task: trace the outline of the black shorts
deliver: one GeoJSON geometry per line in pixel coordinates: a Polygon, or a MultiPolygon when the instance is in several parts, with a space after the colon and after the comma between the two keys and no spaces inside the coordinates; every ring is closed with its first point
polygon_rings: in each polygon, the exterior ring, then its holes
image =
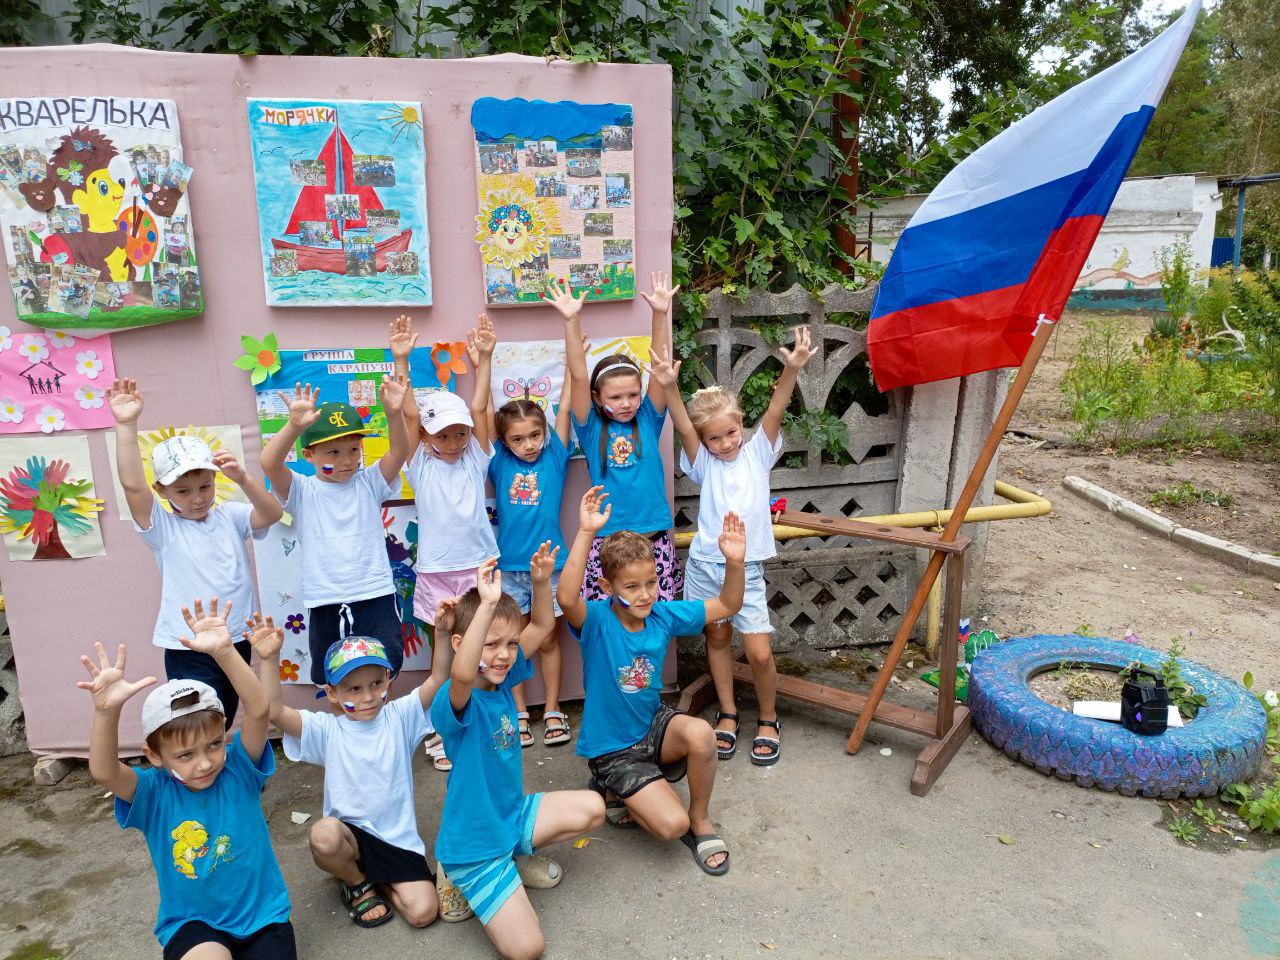
{"type": "Polygon", "coordinates": [[[169,940],[163,951],[163,960],[179,960],[196,947],[202,944],[212,942],[220,944],[229,951],[233,960],[296,960],[297,952],[293,927],[288,921],[266,925],[246,938],[239,938],[214,928],[201,921],[193,920],[182,925],[169,940]]]}
{"type": "Polygon", "coordinates": [[[682,714],[665,705],[660,705],[644,738],[632,746],[608,753],[588,760],[589,769],[596,782],[618,797],[624,799],[631,796],[647,785],[661,778],[673,783],[683,779],[687,771],[687,758],[681,757],[668,764],[660,763],[661,750],[667,727],[673,718],[682,714]]]}
{"type": "Polygon", "coordinates": [[[435,882],[435,875],[423,854],[397,847],[350,823],[342,821],[355,837],[358,850],[358,866],[367,879],[375,883],[396,883],[420,881],[435,882]]]}
{"type": "Polygon", "coordinates": [[[326,605],[309,609],[310,680],[317,685],[325,684],[324,669],[325,655],[331,645],[344,637],[356,635],[373,637],[384,644],[394,673],[398,673],[403,663],[403,634],[396,594],[390,593],[383,596],[347,603],[326,605]]]}
{"type": "MultiPolygon", "coordinates": [[[[163,652],[167,679],[186,679],[202,681],[213,688],[223,705],[227,729],[231,726],[239,705],[239,697],[230,681],[214,658],[208,654],[186,649],[167,649],[163,652]]],[[[236,651],[246,663],[250,662],[252,647],[248,641],[241,641],[234,644],[236,651]]]]}

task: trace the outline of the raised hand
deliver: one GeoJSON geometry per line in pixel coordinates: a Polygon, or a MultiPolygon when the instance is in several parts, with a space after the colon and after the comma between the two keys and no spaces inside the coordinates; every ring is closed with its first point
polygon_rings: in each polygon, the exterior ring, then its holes
{"type": "Polygon", "coordinates": [[[122,424],[136,424],[143,409],[143,398],[136,381],[132,379],[115,379],[107,393],[108,404],[117,423],[122,424]]]}
{"type": "Polygon", "coordinates": [[[651,349],[650,354],[651,362],[650,373],[653,378],[665,388],[676,383],[681,365],[681,361],[672,362],[670,347],[664,347],[662,355],[651,349]]]}
{"type": "Polygon", "coordinates": [[[126,660],[126,647],[124,643],[119,644],[117,656],[114,664],[110,663],[102,642],[95,642],[95,648],[98,659],[97,665],[87,655],[81,655],[80,659],[92,679],[88,681],[78,681],[76,686],[90,692],[95,709],[100,712],[116,712],[131,698],[141,690],[156,683],[156,677],[150,676],[134,682],[129,682],[124,679],[126,660]]]}
{"type": "Polygon", "coordinates": [[[231,451],[223,449],[214,453],[212,461],[217,468],[229,479],[238,485],[243,484],[247,476],[245,469],[238,461],[231,451]]]}
{"type": "Polygon", "coordinates": [[[309,383],[305,385],[297,383],[292,397],[281,391],[277,392],[287,408],[290,422],[301,431],[316,421],[319,416],[316,408],[319,400],[319,387],[312,389],[309,383]]]}
{"type": "Polygon", "coordinates": [[[667,287],[667,275],[660,271],[651,273],[651,286],[652,292],[648,294],[641,292],[640,296],[648,303],[654,312],[663,313],[669,311],[672,300],[680,288],[679,283],[673,287],[667,287]]]}
{"type": "Polygon", "coordinates": [[[745,561],[746,545],[746,538],[745,525],[739,516],[732,511],[725,514],[721,534],[718,541],[721,551],[727,562],[741,562],[745,561]]]}
{"type": "Polygon", "coordinates": [[[798,370],[804,367],[813,354],[810,332],[808,326],[797,326],[795,333],[795,343],[793,349],[789,351],[784,347],[780,347],[779,352],[786,367],[798,370]]]}
{"type": "Polygon", "coordinates": [[[455,596],[440,598],[437,603],[435,619],[435,636],[448,637],[452,635],[456,614],[456,608],[460,598],[455,596]]]}
{"type": "Polygon", "coordinates": [[[585,288],[580,296],[574,296],[571,287],[565,281],[554,278],[548,283],[547,290],[551,304],[558,310],[566,321],[571,321],[579,316],[583,304],[588,296],[585,288]]]}
{"type": "Polygon", "coordinates": [[[588,489],[584,494],[580,504],[580,527],[595,535],[607,523],[611,513],[611,505],[603,502],[610,495],[604,491],[603,484],[588,489]]]}
{"type": "Polygon", "coordinates": [[[489,605],[496,604],[501,596],[501,571],[495,569],[498,561],[496,557],[485,561],[477,568],[477,589],[482,602],[489,605]]]}
{"type": "MultiPolygon", "coordinates": [[[[475,349],[478,357],[492,356],[497,343],[496,332],[493,323],[485,313],[480,313],[477,318],[477,324],[468,335],[468,353],[475,349]]],[[[473,364],[478,361],[473,358],[473,364]]]]}
{"type": "Polygon", "coordinates": [[[411,319],[405,314],[388,323],[388,334],[391,353],[395,360],[407,360],[417,344],[419,335],[413,332],[411,319]]]}
{"type": "Polygon", "coordinates": [[[393,376],[384,374],[380,388],[380,402],[386,414],[397,414],[401,412],[409,387],[408,381],[401,373],[393,376]]]}
{"type": "Polygon", "coordinates": [[[246,629],[243,633],[244,639],[249,641],[253,649],[264,662],[277,660],[283,644],[283,629],[276,626],[271,616],[264,619],[260,612],[256,612],[245,621],[246,629]]]}
{"type": "Polygon", "coordinates": [[[207,615],[201,600],[195,600],[191,608],[183,607],[181,612],[184,620],[194,636],[190,638],[177,638],[188,649],[212,656],[233,646],[226,619],[230,614],[232,606],[229,602],[219,611],[219,599],[215,597],[211,601],[207,615]]]}
{"type": "Polygon", "coordinates": [[[532,583],[545,582],[550,580],[555,568],[555,563],[560,547],[551,548],[551,540],[542,543],[530,560],[530,578],[532,583]]]}

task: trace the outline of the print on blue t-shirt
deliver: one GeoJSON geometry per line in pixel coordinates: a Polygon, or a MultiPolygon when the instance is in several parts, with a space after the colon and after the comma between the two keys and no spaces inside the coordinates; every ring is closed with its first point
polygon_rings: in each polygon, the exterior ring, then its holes
{"type": "Polygon", "coordinates": [[[565,473],[570,454],[555,432],[549,432],[546,444],[536,460],[530,464],[516,456],[500,441],[494,441],[495,452],[487,470],[494,486],[500,570],[529,570],[529,559],[543,542],[551,539],[553,548],[559,546],[555,569],[560,570],[568,556],[560,523],[565,473]]]}
{"type": "Polygon", "coordinates": [[[612,508],[610,519],[597,536],[605,537],[622,529],[646,533],[669,530],[672,525],[672,516],[667,497],[666,476],[659,443],[667,412],[659,413],[646,395],[631,423],[603,421],[593,405],[584,424],[574,421],[574,428],[588,465],[592,485],[604,485],[612,508]],[[607,431],[606,448],[602,457],[600,445],[602,431],[607,431]]]}
{"type": "Polygon", "coordinates": [[[448,776],[445,801],[435,845],[436,859],[451,864],[468,864],[512,854],[520,839],[518,816],[524,795],[516,707],[511,688],[533,676],[533,669],[521,650],[503,683],[494,690],[473,689],[460,717],[450,703],[451,680],[445,682],[432,701],[430,720],[441,736],[453,767],[448,776]]]}
{"type": "Polygon", "coordinates": [[[671,637],[696,634],[705,627],[705,601],[658,601],[639,632],[626,631],[611,607],[611,600],[587,601],[583,627],[570,630],[581,644],[585,693],[582,723],[576,748],[578,755],[591,758],[634,745],[645,736],[660,704],[661,669],[671,637]]]}

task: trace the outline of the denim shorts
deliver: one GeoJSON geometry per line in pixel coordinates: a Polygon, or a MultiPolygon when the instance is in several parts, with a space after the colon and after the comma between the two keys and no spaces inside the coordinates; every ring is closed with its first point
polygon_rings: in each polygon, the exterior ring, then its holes
{"type": "Polygon", "coordinates": [[[512,851],[491,859],[472,863],[451,863],[443,861],[439,864],[451,882],[460,889],[482,924],[487,924],[501,907],[522,884],[514,859],[515,856],[532,855],[535,851],[532,840],[538,812],[544,794],[525,794],[518,816],[520,820],[520,839],[516,848],[512,851]]]}
{"type": "MultiPolygon", "coordinates": [[[[531,609],[532,597],[532,582],[529,570],[501,570],[503,591],[518,602],[522,613],[529,614],[531,609]]],[[[552,575],[550,583],[552,594],[552,603],[554,614],[557,618],[563,614],[557,599],[556,594],[562,571],[557,570],[552,575]]]]}
{"type": "MultiPolygon", "coordinates": [[[[745,563],[745,584],[743,604],[739,612],[728,619],[741,634],[770,634],[774,632],[766,599],[766,589],[762,560],[745,563]]],[[[726,564],[704,561],[689,557],[685,572],[684,600],[708,600],[718,597],[724,582],[726,564]]]]}

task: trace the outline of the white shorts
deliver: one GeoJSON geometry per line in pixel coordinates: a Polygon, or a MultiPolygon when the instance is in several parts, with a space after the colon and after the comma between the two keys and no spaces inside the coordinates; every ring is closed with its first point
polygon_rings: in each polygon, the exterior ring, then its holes
{"type": "MultiPolygon", "coordinates": [[[[770,634],[775,632],[770,620],[762,560],[745,563],[745,584],[742,609],[728,621],[741,633],[770,634]]],[[[687,561],[683,596],[685,600],[708,600],[718,597],[724,582],[726,564],[697,560],[691,556],[687,561]]]]}

